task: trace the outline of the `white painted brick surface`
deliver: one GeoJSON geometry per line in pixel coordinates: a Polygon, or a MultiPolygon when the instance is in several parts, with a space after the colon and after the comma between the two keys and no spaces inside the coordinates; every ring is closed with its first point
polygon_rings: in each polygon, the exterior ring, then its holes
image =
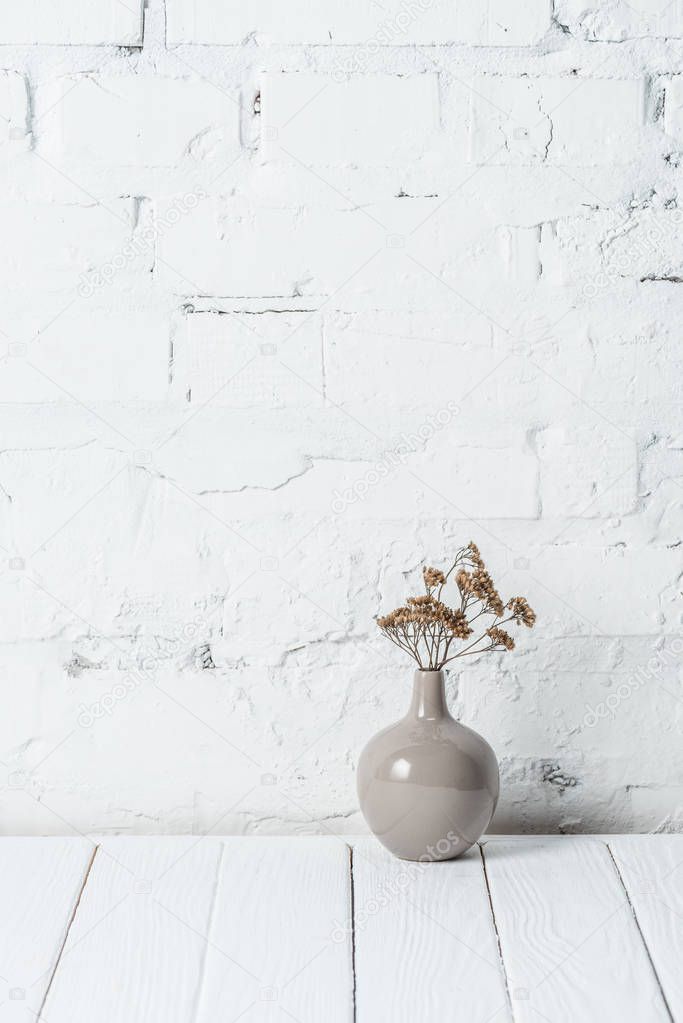
{"type": "Polygon", "coordinates": [[[587,3],[583,0],[560,0],[556,6],[556,18],[559,24],[565,25],[570,33],[591,40],[619,41],[636,38],[681,38],[683,34],[683,5],[680,0],[609,0],[605,3],[596,4],[587,3]]]}
{"type": "Polygon", "coordinates": [[[8,355],[0,375],[0,401],[39,404],[73,402],[74,398],[88,402],[161,401],[166,398],[168,387],[168,318],[156,311],[127,311],[115,308],[99,308],[76,302],[63,310],[42,334],[40,329],[43,324],[13,323],[13,335],[22,340],[10,341],[7,346],[8,355]]]}
{"type": "Polygon", "coordinates": [[[128,169],[129,176],[136,169],[167,168],[186,162],[190,173],[193,164],[209,154],[224,164],[236,156],[239,143],[239,98],[197,78],[166,78],[147,75],[125,76],[80,75],[63,77],[38,90],[38,112],[40,119],[38,150],[80,179],[85,173],[92,181],[92,173],[105,174],[117,168],[128,169]]]}
{"type": "Polygon", "coordinates": [[[301,161],[308,165],[319,163],[402,164],[420,158],[433,144],[439,125],[438,79],[436,74],[425,74],[408,77],[388,76],[364,76],[339,82],[324,76],[301,73],[293,75],[265,75],[261,84],[261,104],[265,158],[301,161]]]}
{"type": "Polygon", "coordinates": [[[54,0],[48,4],[35,0],[27,0],[19,4],[5,3],[0,14],[0,42],[7,44],[72,44],[139,46],[142,41],[143,0],[126,0],[125,4],[116,0],[54,0]]]}
{"type": "Polygon", "coordinates": [[[555,518],[570,514],[580,518],[607,518],[631,514],[636,508],[638,491],[637,464],[637,451],[635,442],[610,424],[597,422],[587,427],[570,429],[555,427],[542,432],[537,441],[541,478],[540,497],[544,515],[555,518]]]}
{"type": "MultiPolygon", "coordinates": [[[[168,0],[169,43],[175,44],[184,42],[238,44],[253,36],[258,42],[360,44],[371,56],[378,46],[387,44],[466,43],[474,45],[525,46],[537,42],[550,26],[550,7],[546,0],[529,0],[514,14],[502,0],[475,0],[469,5],[449,3],[445,0],[392,0],[381,7],[355,0],[334,0],[324,5],[305,0],[294,9],[272,0],[261,0],[249,6],[210,0],[168,0]]],[[[359,59],[367,59],[360,50],[359,59]]],[[[349,67],[356,67],[352,57],[349,67]]]]}
{"type": "Polygon", "coordinates": [[[368,736],[405,711],[411,670],[378,635],[372,619],[404,598],[425,561],[439,564],[470,536],[479,544],[505,594],[527,594],[539,622],[511,656],[471,663],[450,684],[454,712],[489,738],[501,759],[502,799],[494,826],[512,831],[680,829],[683,464],[683,259],[680,183],[683,96],[680,3],[429,2],[293,4],[158,0],[141,3],[58,1],[10,6],[0,14],[0,283],[0,642],[2,818],[5,831],[264,832],[361,831],[354,784],[357,756],[368,736]]]}
{"type": "MultiPolygon", "coordinates": [[[[513,294],[521,283],[535,282],[539,274],[539,230],[497,225],[484,204],[476,204],[456,192],[447,204],[434,197],[407,202],[396,196],[379,201],[353,204],[337,194],[336,187],[324,189],[302,208],[290,202],[273,204],[254,197],[207,198],[161,233],[158,247],[162,264],[160,270],[176,294],[289,298],[318,296],[333,301],[339,309],[452,309],[456,300],[469,309],[463,294],[480,309],[492,300],[488,275],[495,275],[513,294]]],[[[159,217],[164,222],[176,199],[159,203],[159,217]]],[[[303,194],[308,195],[308,174],[304,179],[303,194]]]]}
{"type": "Polygon", "coordinates": [[[344,406],[372,406],[377,398],[378,384],[390,391],[393,407],[403,409],[448,410],[451,402],[454,417],[460,413],[458,399],[467,388],[489,374],[493,350],[491,326],[481,317],[456,324],[450,316],[437,317],[426,315],[417,322],[405,314],[339,314],[325,318],[325,360],[327,396],[337,404],[344,406]],[[425,392],[415,388],[415,381],[425,380],[436,363],[441,369],[425,392]]]}
{"type": "Polygon", "coordinates": [[[472,162],[516,163],[523,164],[546,162],[573,167],[616,164],[636,159],[645,141],[645,86],[642,80],[595,80],[584,82],[571,77],[557,80],[489,78],[478,77],[471,84],[469,122],[469,142],[472,162]]]}
{"type": "MultiPolygon", "coordinates": [[[[7,239],[12,239],[12,244],[4,246],[0,255],[0,273],[7,293],[25,296],[28,280],[43,293],[63,290],[75,299],[80,275],[105,264],[125,247],[133,235],[133,202],[129,199],[120,197],[106,206],[94,203],[90,205],[26,204],[13,203],[0,205],[0,233],[7,239]]],[[[129,274],[144,267],[145,260],[138,257],[126,268],[129,274]]]]}
{"type": "Polygon", "coordinates": [[[12,154],[18,148],[24,149],[24,141],[28,132],[28,109],[29,97],[25,77],[15,72],[0,72],[0,159],[12,154]]]}
{"type": "Polygon", "coordinates": [[[666,89],[665,96],[665,131],[679,143],[683,138],[683,75],[677,75],[671,80],[666,89]]]}
{"type": "MultiPolygon", "coordinates": [[[[159,244],[164,274],[177,293],[191,295],[195,293],[224,296],[294,297],[298,294],[329,295],[343,287],[345,282],[386,243],[386,236],[380,227],[360,213],[347,214],[337,208],[313,206],[304,211],[291,207],[265,208],[238,198],[206,200],[162,235],[159,244]]],[[[171,204],[161,205],[161,217],[165,219],[171,204]]]]}
{"type": "Polygon", "coordinates": [[[173,389],[180,399],[194,405],[210,401],[212,405],[233,408],[272,408],[323,406],[323,361],[321,320],[316,314],[306,312],[294,314],[264,312],[260,313],[194,313],[187,316],[182,328],[175,335],[173,361],[173,389]]]}

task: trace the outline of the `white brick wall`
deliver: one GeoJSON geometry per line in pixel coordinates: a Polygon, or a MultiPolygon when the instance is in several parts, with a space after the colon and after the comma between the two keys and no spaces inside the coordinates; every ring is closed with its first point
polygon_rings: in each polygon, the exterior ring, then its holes
{"type": "Polygon", "coordinates": [[[222,161],[218,169],[237,155],[239,143],[239,95],[220,91],[206,81],[146,75],[130,76],[78,75],[64,77],[50,82],[37,91],[38,113],[45,111],[38,130],[37,151],[64,168],[68,168],[80,182],[97,182],[97,175],[111,176],[118,171],[118,177],[128,183],[152,169],[177,167],[185,162],[188,174],[210,146],[212,159],[222,161]]]}
{"type": "Polygon", "coordinates": [[[683,6],[680,0],[608,0],[604,3],[587,3],[583,0],[559,0],[556,6],[556,20],[572,34],[591,40],[620,41],[635,38],[641,39],[654,38],[683,38],[683,6]]]}
{"type": "Polygon", "coordinates": [[[524,46],[536,43],[550,26],[550,6],[546,0],[531,0],[513,15],[504,0],[475,0],[469,5],[455,4],[446,0],[391,0],[380,7],[358,0],[332,0],[323,6],[310,0],[301,0],[296,9],[273,0],[263,0],[247,5],[222,3],[218,0],[168,0],[169,40],[172,44],[185,42],[198,43],[238,44],[251,36],[260,42],[336,44],[365,44],[369,52],[384,44],[416,44],[465,42],[473,45],[524,46]]]}
{"type": "Polygon", "coordinates": [[[470,108],[468,112],[469,142],[473,162],[518,163],[525,164],[546,162],[576,168],[595,165],[610,165],[637,160],[647,137],[644,126],[645,106],[643,80],[582,80],[572,77],[560,79],[516,79],[479,76],[471,82],[470,108]]]}
{"type": "Polygon", "coordinates": [[[119,308],[93,308],[79,301],[62,313],[44,333],[35,333],[35,322],[20,320],[13,325],[17,337],[27,340],[12,342],[12,349],[0,375],[0,401],[34,404],[63,403],[79,399],[87,402],[164,401],[168,390],[168,372],[165,364],[169,356],[168,317],[156,310],[127,310],[119,308]]]}
{"type": "Polygon", "coordinates": [[[383,75],[363,76],[341,81],[326,76],[299,74],[264,74],[261,85],[261,103],[264,159],[293,159],[308,164],[402,165],[418,158],[432,146],[439,126],[438,78],[436,74],[424,74],[405,77],[383,75]]]}
{"type": "Polygon", "coordinates": [[[683,137],[683,75],[677,75],[670,81],[665,94],[666,101],[665,112],[665,131],[679,142],[683,137]]]}
{"type": "Polygon", "coordinates": [[[172,395],[176,393],[178,400],[201,404],[211,401],[213,407],[258,408],[323,407],[323,360],[321,320],[319,316],[306,312],[292,314],[267,312],[259,314],[195,312],[186,316],[183,327],[176,331],[174,338],[172,395]],[[286,359],[287,365],[283,365],[280,354],[286,359]]]}
{"type": "Polygon", "coordinates": [[[460,541],[476,539],[506,593],[526,593],[539,614],[538,627],[511,657],[469,664],[451,687],[455,713],[485,733],[502,759],[503,795],[495,825],[504,830],[620,830],[679,827],[683,809],[680,732],[683,479],[683,257],[680,186],[683,115],[681,0],[473,2],[414,0],[275,3],[162,0],[134,0],[28,0],[0,12],[0,282],[0,556],[1,804],[5,831],[205,831],[361,830],[354,785],[354,764],[367,737],[405,709],[411,668],[377,637],[372,618],[416,584],[423,561],[442,562],[460,541]],[[547,781],[549,762],[578,782],[565,791],[547,781]]]}
{"type": "MultiPolygon", "coordinates": [[[[27,284],[30,280],[43,301],[47,301],[47,293],[60,291],[76,300],[79,275],[104,264],[122,250],[132,237],[133,231],[134,204],[130,198],[122,197],[113,200],[105,206],[94,201],[81,204],[33,203],[0,203],[0,234],[13,242],[2,247],[0,254],[0,272],[7,297],[26,305],[27,284]]],[[[146,260],[136,256],[120,273],[130,276],[137,270],[143,270],[146,260]]]]}
{"type": "Polygon", "coordinates": [[[25,78],[16,72],[4,71],[0,74],[0,147],[0,153],[4,154],[10,151],[24,140],[27,130],[28,106],[28,95],[25,78]]]}
{"type": "Polygon", "coordinates": [[[116,0],[52,0],[49,4],[36,0],[26,0],[20,4],[6,3],[0,13],[0,42],[7,44],[17,43],[30,45],[47,44],[139,46],[142,42],[143,0],[126,0],[125,4],[116,0]]]}

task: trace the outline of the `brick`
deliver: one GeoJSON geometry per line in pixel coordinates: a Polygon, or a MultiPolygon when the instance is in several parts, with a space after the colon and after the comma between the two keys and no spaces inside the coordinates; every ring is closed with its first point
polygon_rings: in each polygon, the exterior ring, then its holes
{"type": "MultiPolygon", "coordinates": [[[[546,605],[544,617],[546,625],[567,634],[615,636],[656,635],[668,630],[662,621],[662,595],[668,587],[674,587],[680,574],[680,557],[675,550],[618,546],[600,549],[581,542],[582,527],[573,533],[570,526],[560,543],[546,547],[532,558],[531,575],[542,582],[543,599],[546,605]],[[634,580],[637,580],[639,599],[633,599],[634,580]]],[[[671,624],[668,631],[678,633],[678,625],[671,624]]]]}
{"type": "Polygon", "coordinates": [[[218,314],[197,312],[189,314],[174,338],[173,393],[177,399],[197,404],[209,402],[216,407],[245,408],[275,408],[321,406],[323,399],[321,326],[318,316],[310,313],[238,312],[218,314]]]}
{"type": "MultiPolygon", "coordinates": [[[[285,507],[291,502],[290,482],[306,474],[312,465],[311,451],[323,444],[324,425],[321,420],[330,413],[318,411],[317,415],[290,409],[229,409],[209,402],[204,406],[188,407],[175,415],[175,427],[181,427],[154,456],[155,464],[162,473],[178,481],[186,491],[199,494],[215,492],[218,496],[212,506],[223,521],[237,521],[241,516],[242,499],[248,500],[255,492],[260,499],[269,492],[283,493],[285,507]]],[[[248,515],[237,530],[269,553],[271,546],[267,528],[264,536],[258,536],[263,526],[248,515]]],[[[264,499],[272,501],[272,496],[268,493],[264,499]]],[[[246,552],[253,556],[253,547],[246,552]]]]}
{"type": "MultiPolygon", "coordinates": [[[[483,318],[474,314],[455,323],[450,315],[442,317],[379,313],[355,314],[338,314],[325,319],[325,349],[326,393],[334,403],[342,405],[375,405],[379,385],[391,395],[391,410],[418,408],[434,413],[441,408],[449,412],[449,402],[455,407],[459,399],[490,373],[492,356],[491,325],[483,318]],[[427,380],[431,382],[428,389],[415,386],[415,380],[427,380]],[[432,368],[438,363],[440,372],[432,374],[432,368]]],[[[391,417],[390,409],[384,404],[381,414],[385,421],[391,417]]]]}
{"type": "MultiPolygon", "coordinates": [[[[545,162],[570,166],[596,166],[634,162],[647,140],[644,123],[644,82],[637,79],[593,79],[572,77],[553,79],[479,77],[472,80],[469,95],[469,127],[463,125],[468,132],[471,159],[473,163],[531,164],[545,162]]],[[[464,100],[466,89],[460,88],[456,94],[464,100]]]]}
{"type": "Polygon", "coordinates": [[[605,301],[627,281],[640,282],[675,281],[683,271],[683,243],[680,226],[683,215],[680,210],[645,207],[622,212],[594,211],[588,216],[560,218],[555,222],[541,226],[538,241],[538,256],[544,281],[555,287],[576,286],[582,302],[605,301]]]}
{"type": "Polygon", "coordinates": [[[360,52],[349,57],[351,70],[363,70],[378,46],[457,42],[475,45],[524,46],[532,44],[542,38],[550,24],[550,6],[547,0],[530,0],[513,10],[502,0],[475,0],[469,5],[454,4],[445,0],[391,0],[380,7],[358,0],[334,0],[324,5],[307,0],[294,9],[270,0],[252,4],[223,3],[218,0],[168,0],[168,42],[173,45],[184,42],[223,44],[238,44],[252,35],[260,42],[362,44],[360,52]]]}
{"type": "Polygon", "coordinates": [[[664,123],[666,133],[679,142],[683,142],[683,75],[678,75],[673,77],[666,87],[664,110],[665,114],[664,123]]]}
{"type": "Polygon", "coordinates": [[[683,212],[678,209],[646,209],[634,211],[633,215],[621,220],[601,240],[600,246],[603,257],[604,273],[609,276],[639,277],[680,277],[683,272],[683,235],[681,231],[683,212]]]}
{"type": "Polygon", "coordinates": [[[23,75],[12,71],[0,71],[0,160],[17,151],[23,151],[26,147],[28,131],[28,105],[29,101],[26,81],[23,75]]]}
{"type": "Polygon", "coordinates": [[[47,5],[39,0],[27,0],[20,4],[4,4],[0,13],[0,38],[4,44],[64,44],[140,46],[142,41],[143,0],[126,0],[125,4],[115,0],[55,0],[47,5]]]}
{"type": "Polygon", "coordinates": [[[15,322],[4,325],[18,341],[3,340],[2,348],[8,353],[0,379],[0,401],[19,403],[73,403],[74,397],[86,405],[100,401],[162,401],[167,397],[169,358],[169,317],[153,310],[137,311],[93,306],[89,301],[80,300],[62,313],[42,333],[37,332],[41,324],[15,322]]]}
{"type": "Polygon", "coordinates": [[[438,77],[430,73],[412,76],[364,75],[340,83],[329,77],[304,73],[263,75],[261,85],[262,134],[264,156],[268,159],[294,159],[308,164],[345,163],[375,164],[401,163],[419,159],[439,128],[438,77]]]}
{"type": "MultiPolygon", "coordinates": [[[[425,519],[532,519],[538,516],[538,466],[536,457],[525,445],[522,432],[467,427],[459,418],[443,416],[441,409],[435,407],[421,418],[402,419],[392,430],[386,421],[371,428],[379,432],[379,446],[374,457],[353,461],[335,458],[333,465],[323,460],[303,481],[306,507],[337,516],[342,521],[392,521],[402,514],[396,510],[410,505],[415,515],[425,519]]],[[[368,417],[365,410],[353,409],[354,423],[366,426],[368,417]]],[[[257,514],[253,506],[247,505],[252,514],[257,514]]],[[[283,490],[283,501],[289,496],[283,490]]]]}
{"type": "Polygon", "coordinates": [[[436,489],[441,498],[450,504],[454,516],[462,515],[476,519],[532,519],[538,516],[538,465],[533,453],[525,448],[524,440],[520,433],[501,434],[491,430],[487,435],[480,433],[476,444],[471,443],[471,432],[461,424],[457,427],[449,427],[438,433],[426,449],[424,456],[410,464],[420,480],[436,489]]]}
{"type": "MultiPolygon", "coordinates": [[[[510,359],[475,392],[471,400],[482,400],[481,415],[487,406],[501,417],[518,416],[520,408],[528,409],[533,418],[530,426],[541,422],[559,426],[565,436],[574,426],[583,429],[590,420],[594,426],[613,424],[612,439],[617,446],[625,439],[618,429],[637,436],[642,430],[661,435],[683,406],[683,358],[674,341],[675,324],[683,314],[683,290],[668,282],[644,282],[615,278],[589,294],[594,296],[558,321],[558,315],[545,317],[538,325],[537,337],[523,325],[520,329],[519,358],[510,359]]],[[[500,338],[496,354],[505,348],[505,338],[500,338]]],[[[589,465],[593,453],[587,449],[585,455],[589,465]]]]}
{"type": "MultiPolygon", "coordinates": [[[[77,298],[79,285],[85,274],[109,265],[123,253],[133,237],[134,205],[132,200],[120,199],[106,205],[63,205],[44,203],[13,203],[0,205],[0,235],[13,239],[12,246],[4,246],[0,255],[0,273],[4,282],[6,302],[15,292],[28,298],[29,289],[39,288],[46,292],[67,291],[71,300],[77,298]]],[[[146,259],[136,256],[130,259],[121,258],[122,267],[112,275],[120,279],[148,265],[146,259]]]]}
{"type": "MultiPolygon", "coordinates": [[[[536,231],[529,243],[521,228],[520,260],[518,265],[511,254],[510,233],[497,231],[486,208],[457,193],[447,204],[436,198],[405,202],[397,198],[353,207],[333,196],[324,205],[317,199],[301,206],[272,204],[241,196],[207,199],[163,233],[159,240],[160,271],[177,294],[234,297],[262,297],[323,296],[333,301],[332,309],[467,309],[480,308],[485,318],[492,305],[501,301],[500,291],[492,292],[487,274],[518,292],[520,282],[536,281],[539,271],[536,231]]],[[[164,217],[164,203],[159,204],[159,216],[164,217]]]]}
{"type": "Polygon", "coordinates": [[[558,0],[555,12],[557,22],[565,26],[572,35],[591,40],[619,41],[629,39],[653,37],[670,38],[683,38],[683,0],[613,0],[609,2],[588,4],[581,0],[558,0]]]}
{"type": "Polygon", "coordinates": [[[626,214],[597,215],[588,221],[571,220],[558,224],[557,238],[565,265],[570,273],[583,281],[584,294],[590,299],[603,294],[622,279],[634,279],[678,277],[683,270],[683,237],[681,233],[682,212],[677,209],[662,209],[647,208],[630,211],[626,214]]]}
{"type": "Polygon", "coordinates": [[[596,416],[596,422],[588,426],[553,426],[542,431],[537,439],[537,448],[541,465],[540,475],[541,479],[540,491],[543,517],[558,518],[569,516],[580,518],[611,517],[632,513],[636,507],[638,490],[638,461],[636,443],[619,430],[596,416]]]}
{"type": "MultiPolygon", "coordinates": [[[[215,296],[251,296],[290,297],[297,294],[327,294],[342,286],[346,278],[385,243],[384,236],[370,220],[331,209],[310,208],[303,216],[294,208],[264,208],[237,198],[207,200],[160,237],[159,244],[162,271],[176,291],[182,294],[202,293],[215,296]],[[338,237],[337,245],[329,245],[332,237],[338,237]]],[[[166,206],[160,204],[160,216],[164,218],[166,206]]]]}
{"type": "Polygon", "coordinates": [[[171,168],[185,159],[191,164],[201,161],[205,152],[217,160],[227,160],[239,146],[239,107],[237,98],[206,81],[143,75],[125,76],[79,75],[63,77],[38,90],[38,115],[43,108],[47,112],[39,120],[38,149],[61,166],[73,167],[78,179],[89,169],[111,172],[113,168],[171,168]]]}
{"type": "MultiPolygon", "coordinates": [[[[42,545],[53,535],[59,532],[64,550],[73,545],[82,529],[98,533],[98,521],[105,531],[109,528],[104,524],[114,503],[113,494],[96,496],[126,463],[126,456],[119,451],[107,450],[96,444],[84,444],[73,450],[5,450],[0,457],[3,485],[12,496],[13,544],[28,557],[42,545]],[[75,514],[81,510],[80,522],[75,514]]],[[[64,586],[68,573],[63,569],[62,580],[54,577],[53,587],[64,586]]],[[[52,610],[59,617],[58,603],[52,610]]]]}

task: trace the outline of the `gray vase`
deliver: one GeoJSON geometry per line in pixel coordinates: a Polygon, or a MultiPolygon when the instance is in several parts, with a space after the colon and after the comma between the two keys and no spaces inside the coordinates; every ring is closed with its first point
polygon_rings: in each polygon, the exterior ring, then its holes
{"type": "Polygon", "coordinates": [[[408,714],[397,723],[383,730],[370,740],[361,754],[357,775],[358,794],[363,815],[373,833],[398,858],[417,861],[447,860],[459,856],[478,840],[491,821],[499,795],[499,772],[496,756],[486,741],[474,731],[461,724],[450,715],[446,701],[444,672],[417,670],[414,675],[413,697],[408,714]]]}

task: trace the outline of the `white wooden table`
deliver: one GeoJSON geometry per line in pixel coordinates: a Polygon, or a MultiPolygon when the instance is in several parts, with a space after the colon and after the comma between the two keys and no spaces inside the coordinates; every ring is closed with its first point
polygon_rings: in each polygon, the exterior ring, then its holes
{"type": "Polygon", "coordinates": [[[371,839],[311,838],[0,838],[0,1023],[221,1023],[274,1021],[308,1023],[424,1023],[498,1021],[596,1023],[683,1020],[683,836],[491,838],[460,860],[423,866],[395,860],[371,839]]]}

